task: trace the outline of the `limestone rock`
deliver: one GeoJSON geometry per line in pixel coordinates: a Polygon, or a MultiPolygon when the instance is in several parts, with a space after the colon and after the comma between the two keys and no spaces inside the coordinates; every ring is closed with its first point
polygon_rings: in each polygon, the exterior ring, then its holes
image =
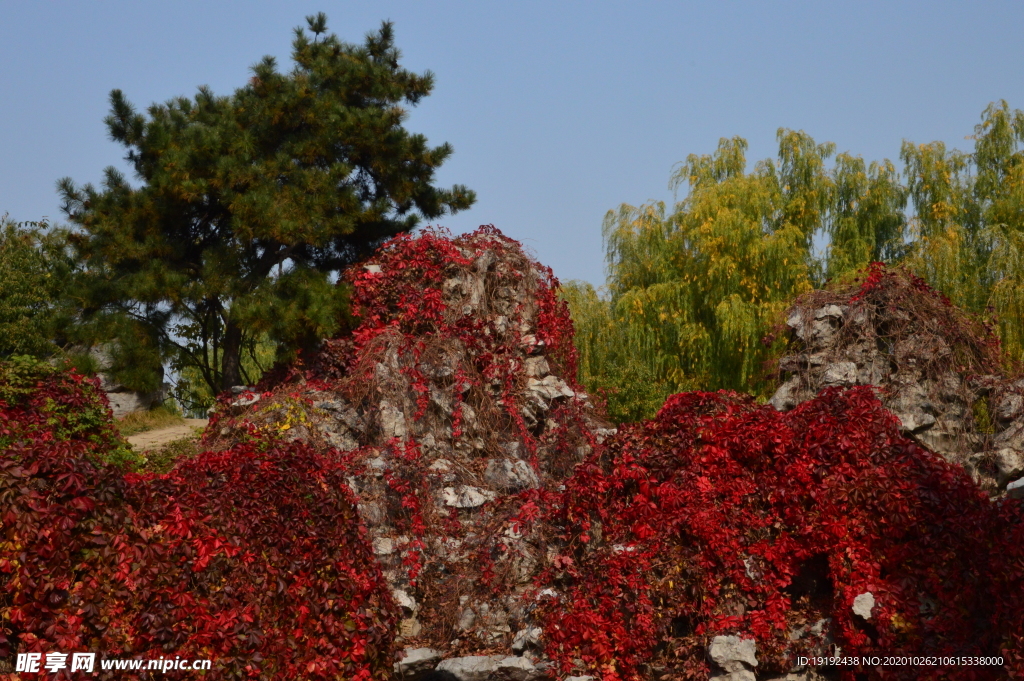
{"type": "Polygon", "coordinates": [[[432,648],[407,648],[399,653],[399,659],[394,666],[395,672],[400,675],[412,675],[432,669],[441,658],[441,652],[432,648]]]}
{"type": "Polygon", "coordinates": [[[527,461],[521,460],[499,459],[490,459],[484,473],[484,479],[494,487],[506,491],[515,491],[540,487],[541,483],[533,468],[527,461]]]}
{"type": "Polygon", "coordinates": [[[443,661],[435,667],[439,671],[446,671],[454,675],[461,681],[488,681],[493,674],[498,670],[499,662],[503,660],[504,656],[492,655],[490,656],[471,656],[452,658],[443,661]]]}
{"type": "Polygon", "coordinates": [[[415,600],[405,590],[399,589],[392,589],[392,595],[396,604],[409,613],[413,613],[418,609],[418,605],[415,600]]]}
{"type": "Polygon", "coordinates": [[[400,408],[392,405],[386,401],[381,401],[379,421],[383,439],[388,439],[395,438],[404,439],[407,433],[406,421],[403,413],[400,408]]]}
{"type": "Polygon", "coordinates": [[[875,603],[875,598],[871,592],[866,592],[855,597],[852,607],[854,613],[862,618],[866,621],[870,620],[875,603]]]}
{"type": "Polygon", "coordinates": [[[744,639],[734,635],[721,635],[715,637],[709,647],[708,654],[712,661],[724,670],[731,673],[745,671],[747,666],[755,668],[758,664],[756,656],[756,641],[752,639],[744,639]]]}
{"type": "Polygon", "coordinates": [[[527,383],[527,389],[537,395],[549,401],[562,397],[571,398],[575,396],[575,392],[571,390],[563,380],[550,374],[542,379],[530,378],[527,383]]]}
{"type": "Polygon", "coordinates": [[[530,660],[524,657],[512,656],[503,658],[499,661],[496,670],[496,676],[511,681],[526,681],[536,675],[536,667],[530,660]]]}
{"type": "Polygon", "coordinates": [[[823,377],[823,383],[827,386],[842,386],[847,387],[857,384],[857,366],[854,362],[846,361],[842,361],[828,365],[825,370],[823,377]]]}
{"type": "Polygon", "coordinates": [[[1024,478],[1019,479],[1009,483],[1006,488],[1007,496],[1014,499],[1024,499],[1024,478]]]}
{"type": "Polygon", "coordinates": [[[394,552],[394,543],[392,539],[385,537],[377,537],[372,540],[372,545],[375,555],[382,556],[389,555],[394,552]]]}
{"type": "Polygon", "coordinates": [[[997,401],[994,411],[994,415],[997,421],[1004,422],[1010,421],[1024,415],[1024,396],[1017,393],[1009,393],[1004,395],[997,401]]]}
{"type": "Polygon", "coordinates": [[[520,653],[527,648],[540,646],[540,638],[543,632],[543,628],[530,626],[519,630],[514,637],[511,648],[515,652],[520,653]]]}
{"type": "Polygon", "coordinates": [[[528,377],[538,378],[546,376],[550,373],[550,367],[545,357],[541,356],[527,358],[524,363],[525,372],[528,377]]]}
{"type": "Polygon", "coordinates": [[[1014,449],[1004,448],[999,450],[995,454],[994,459],[1001,484],[1005,484],[1021,476],[1024,472],[1024,453],[1014,449]]]}
{"type": "Polygon", "coordinates": [[[769,402],[777,411],[788,411],[796,407],[803,400],[800,391],[801,381],[799,377],[795,376],[781,385],[780,385],[769,402]]]}
{"type": "Polygon", "coordinates": [[[445,505],[456,508],[475,508],[495,499],[497,495],[493,492],[489,490],[485,490],[472,486],[463,485],[458,487],[445,487],[442,491],[442,495],[445,505]]]}

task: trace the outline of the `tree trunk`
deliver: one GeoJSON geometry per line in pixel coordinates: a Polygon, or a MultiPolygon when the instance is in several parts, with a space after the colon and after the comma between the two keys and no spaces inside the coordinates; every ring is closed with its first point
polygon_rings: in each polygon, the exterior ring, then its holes
{"type": "Polygon", "coordinates": [[[225,329],[222,348],[222,367],[221,390],[230,390],[233,386],[242,385],[241,370],[241,359],[242,329],[234,322],[230,320],[225,325],[225,329]]]}

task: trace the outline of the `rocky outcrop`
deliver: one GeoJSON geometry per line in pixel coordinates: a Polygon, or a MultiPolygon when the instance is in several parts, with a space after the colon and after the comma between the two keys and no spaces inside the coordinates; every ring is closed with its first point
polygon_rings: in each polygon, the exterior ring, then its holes
{"type": "Polygon", "coordinates": [[[349,485],[358,497],[358,508],[401,615],[395,673],[411,679],[435,667],[463,681],[498,679],[523,681],[545,675],[548,664],[541,653],[541,630],[532,616],[539,598],[533,579],[557,552],[542,525],[533,522],[534,495],[554,493],[567,475],[611,430],[594,411],[576,380],[568,309],[557,299],[551,273],[524,255],[516,243],[486,229],[472,235],[451,239],[428,233],[416,239],[398,239],[352,275],[353,307],[361,322],[350,335],[328,341],[308,369],[253,389],[240,389],[220,406],[208,431],[210,444],[233,441],[256,429],[302,440],[350,461],[349,485]]]}
{"type": "Polygon", "coordinates": [[[1024,476],[1024,381],[1001,376],[998,343],[992,331],[977,319],[961,311],[909,272],[875,268],[864,283],[805,295],[789,310],[785,324],[792,351],[778,361],[781,383],[769,402],[783,412],[809,400],[825,388],[876,385],[883,404],[899,419],[902,431],[935,453],[963,466],[981,487],[993,495],[1005,491],[1008,484],[1024,476]]]}
{"type": "MultiPolygon", "coordinates": [[[[95,366],[101,389],[106,395],[115,419],[119,419],[133,412],[149,410],[162,403],[167,397],[170,387],[169,383],[162,383],[159,389],[150,392],[138,391],[128,388],[116,380],[111,371],[114,365],[109,344],[90,347],[88,353],[95,366]]],[[[160,371],[162,376],[162,367],[160,371]]]]}

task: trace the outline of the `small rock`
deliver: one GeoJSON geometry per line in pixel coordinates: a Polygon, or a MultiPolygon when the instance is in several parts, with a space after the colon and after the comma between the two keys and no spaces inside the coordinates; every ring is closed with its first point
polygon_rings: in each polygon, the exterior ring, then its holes
{"type": "Polygon", "coordinates": [[[366,471],[374,476],[379,478],[383,476],[384,472],[387,468],[387,465],[383,458],[379,457],[375,457],[366,461],[366,471]]]}
{"type": "Polygon", "coordinates": [[[769,402],[777,411],[788,411],[796,407],[799,403],[798,393],[802,382],[798,376],[794,376],[789,380],[781,385],[776,391],[769,402]]]}
{"type": "Polygon", "coordinates": [[[919,433],[932,427],[936,422],[935,417],[925,412],[909,412],[905,413],[898,413],[896,414],[900,421],[902,426],[901,431],[912,433],[919,433]]]}
{"type": "Polygon", "coordinates": [[[455,476],[452,470],[452,463],[448,459],[440,458],[430,464],[429,470],[440,475],[441,480],[446,483],[449,483],[455,480],[455,476]]]}
{"type": "Polygon", "coordinates": [[[411,613],[415,612],[418,608],[418,605],[415,600],[408,593],[401,589],[392,589],[392,595],[395,603],[405,610],[411,613]]]}
{"type": "Polygon", "coordinates": [[[553,400],[562,397],[570,398],[575,397],[575,392],[571,390],[563,380],[555,376],[549,375],[541,379],[529,378],[527,384],[527,389],[548,400],[553,400]]]}
{"type": "Polygon", "coordinates": [[[838,305],[830,304],[816,310],[814,315],[816,319],[821,319],[827,317],[841,318],[844,316],[842,310],[838,305]]]}
{"type": "Polygon", "coordinates": [[[996,419],[1001,422],[1011,421],[1024,413],[1024,396],[1014,393],[1008,393],[999,400],[994,410],[996,419]]]}
{"type": "Polygon", "coordinates": [[[231,402],[229,406],[239,408],[249,406],[256,403],[261,399],[260,395],[251,393],[245,393],[238,399],[231,402]]]}
{"type": "Polygon", "coordinates": [[[406,638],[413,638],[418,637],[422,630],[422,626],[416,617],[409,617],[401,620],[399,624],[399,635],[406,638]]]}
{"type": "Polygon", "coordinates": [[[504,660],[503,656],[467,656],[465,657],[450,658],[441,662],[436,668],[439,671],[446,671],[454,675],[461,681],[487,681],[497,671],[499,661],[504,660]]]}
{"type": "Polygon", "coordinates": [[[1014,499],[1024,499],[1024,478],[1021,478],[1008,484],[1006,488],[1007,496],[1014,499]]]}
{"type": "Polygon", "coordinates": [[[525,372],[528,377],[534,377],[538,378],[546,376],[550,373],[550,367],[545,357],[541,356],[530,357],[525,360],[525,372]]]}
{"type": "Polygon", "coordinates": [[[467,607],[460,613],[459,620],[457,627],[460,631],[467,631],[474,626],[476,619],[476,612],[471,607],[467,607]]]}
{"type": "Polygon", "coordinates": [[[396,674],[415,674],[419,672],[433,669],[436,663],[441,657],[441,652],[431,648],[405,648],[399,655],[399,661],[395,663],[394,667],[396,674]]]}
{"type": "Polygon", "coordinates": [[[759,664],[756,657],[756,641],[752,639],[742,639],[738,636],[731,635],[727,636],[716,636],[709,647],[708,654],[712,661],[727,672],[741,672],[746,670],[746,666],[755,667],[759,664]]]}
{"type": "Polygon", "coordinates": [[[1016,450],[1008,448],[1004,448],[997,451],[994,458],[1001,484],[1016,478],[1024,473],[1024,454],[1016,450]]]}
{"type": "Polygon", "coordinates": [[[519,653],[528,648],[538,646],[540,642],[540,637],[543,632],[543,628],[530,626],[520,630],[515,635],[511,646],[513,651],[519,653]]]}
{"type": "Polygon", "coordinates": [[[375,502],[360,502],[357,506],[358,513],[368,527],[377,527],[385,522],[386,516],[384,511],[380,504],[375,502]]]}
{"type": "Polygon", "coordinates": [[[497,495],[493,491],[480,489],[476,487],[463,485],[457,488],[451,487],[443,487],[442,494],[444,502],[447,506],[458,508],[475,508],[495,499],[497,495]]]}
{"type": "Polygon", "coordinates": [[[536,355],[541,353],[545,346],[544,341],[537,339],[535,335],[528,334],[521,337],[521,345],[528,355],[536,355]]]}
{"type": "Polygon", "coordinates": [[[540,480],[533,468],[527,461],[521,460],[499,459],[491,459],[487,464],[484,474],[484,479],[493,486],[506,491],[514,491],[537,488],[541,486],[540,480]]]}
{"type": "Polygon", "coordinates": [[[865,620],[870,620],[875,603],[875,598],[871,592],[866,592],[859,595],[854,599],[852,608],[854,613],[865,620]]]}
{"type": "Polygon", "coordinates": [[[502,443],[499,446],[509,457],[517,459],[521,458],[521,450],[522,446],[520,442],[516,441],[512,441],[508,442],[502,443]]]}
{"type": "Polygon", "coordinates": [[[322,431],[329,444],[334,448],[344,452],[353,451],[359,447],[359,442],[347,432],[343,433],[328,430],[322,431]]]}
{"type": "Polygon", "coordinates": [[[857,365],[853,362],[845,361],[830,364],[826,369],[823,376],[823,383],[827,386],[842,386],[846,387],[854,385],[857,380],[857,365]]]}
{"type": "Polygon", "coordinates": [[[534,675],[536,669],[533,663],[527,658],[514,656],[508,656],[498,662],[496,672],[500,677],[510,679],[510,681],[525,681],[534,675]]]}
{"type": "Polygon", "coordinates": [[[379,556],[388,555],[394,552],[394,544],[391,538],[383,537],[377,537],[372,540],[372,545],[374,553],[379,556]]]}
{"type": "Polygon", "coordinates": [[[385,439],[397,438],[404,439],[407,433],[405,417],[401,409],[391,405],[386,401],[382,401],[380,408],[379,421],[382,434],[385,439]]]}

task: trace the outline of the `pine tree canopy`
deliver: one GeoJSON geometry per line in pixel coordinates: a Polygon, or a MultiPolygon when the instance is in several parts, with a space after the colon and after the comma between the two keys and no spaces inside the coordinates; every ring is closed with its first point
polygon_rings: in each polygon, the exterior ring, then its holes
{"type": "Polygon", "coordinates": [[[446,190],[433,185],[435,171],[453,152],[448,143],[430,148],[425,137],[403,129],[407,106],[414,106],[433,89],[432,73],[414,74],[400,67],[391,24],[386,22],[361,45],[348,44],[327,33],[325,15],[307,17],[309,32],[297,27],[293,44],[294,69],[282,74],[271,56],[254,65],[249,82],[229,96],[218,96],[201,86],[193,99],[182,96],[139,113],[118,89],[110,94],[111,112],[105,121],[112,139],[124,146],[138,182],[136,187],[114,168],[107,168],[102,187],[78,186],[67,177],[59,182],[64,210],[75,227],[73,242],[86,268],[81,284],[88,316],[131,321],[180,367],[196,367],[214,392],[243,382],[240,355],[260,338],[271,337],[285,354],[308,347],[335,330],[345,309],[344,290],[332,285],[333,275],[391,236],[412,230],[421,219],[432,219],[470,207],[476,195],[459,184],[446,190]]]}

